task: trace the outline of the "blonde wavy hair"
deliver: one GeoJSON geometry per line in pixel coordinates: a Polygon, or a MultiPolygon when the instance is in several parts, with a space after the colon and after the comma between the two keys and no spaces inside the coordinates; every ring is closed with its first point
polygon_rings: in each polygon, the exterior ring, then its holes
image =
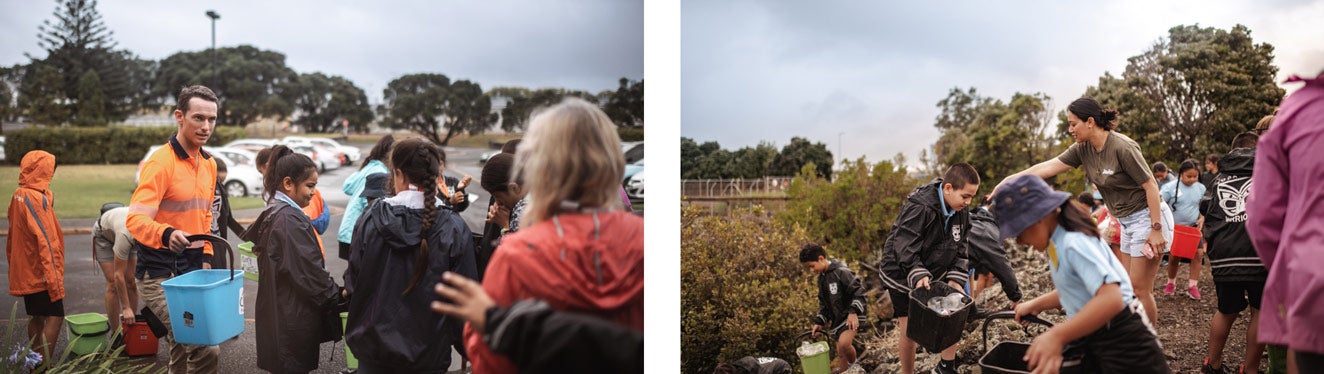
{"type": "Polygon", "coordinates": [[[567,98],[560,103],[537,114],[531,119],[529,129],[516,151],[512,180],[522,176],[528,192],[528,205],[520,226],[527,227],[550,218],[559,212],[577,209],[615,210],[623,207],[619,194],[625,163],[620,141],[614,125],[604,112],[595,105],[578,98],[567,98]]]}

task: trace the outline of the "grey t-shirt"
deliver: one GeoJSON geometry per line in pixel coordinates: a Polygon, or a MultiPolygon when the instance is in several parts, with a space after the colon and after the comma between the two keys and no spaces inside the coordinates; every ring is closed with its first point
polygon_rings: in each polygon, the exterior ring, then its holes
{"type": "Polygon", "coordinates": [[[1074,168],[1083,165],[1087,179],[1098,187],[1105,203],[1115,217],[1125,217],[1148,207],[1146,197],[1142,184],[1153,178],[1137,143],[1130,138],[1115,131],[1111,131],[1101,151],[1096,152],[1091,144],[1087,142],[1074,144],[1058,156],[1058,160],[1074,168]]]}

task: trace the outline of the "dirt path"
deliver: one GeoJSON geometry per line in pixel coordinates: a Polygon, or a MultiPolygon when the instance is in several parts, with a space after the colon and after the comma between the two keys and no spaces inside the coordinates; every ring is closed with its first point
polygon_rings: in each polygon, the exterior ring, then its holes
{"type": "MultiPolygon", "coordinates": [[[[1199,287],[1203,299],[1195,300],[1188,297],[1185,290],[1189,264],[1182,264],[1178,274],[1178,290],[1172,295],[1162,295],[1162,289],[1166,282],[1166,270],[1161,268],[1154,284],[1159,316],[1156,326],[1169,364],[1174,373],[1197,373],[1208,350],[1209,324],[1216,310],[1216,298],[1212,280],[1207,265],[1202,272],[1199,287]]],[[[869,350],[861,358],[862,366],[871,373],[889,373],[900,372],[896,349],[897,331],[890,326],[888,317],[876,315],[881,327],[881,334],[864,338],[869,350]]],[[[1044,256],[1036,252],[1015,251],[1009,255],[1026,299],[1051,291],[1052,286],[1044,256]]],[[[1243,362],[1246,329],[1248,325],[1249,311],[1242,313],[1234,325],[1223,353],[1225,366],[1231,373],[1243,362]]],[[[980,334],[977,323],[969,323],[958,354],[962,373],[980,373],[977,361],[984,352],[980,350],[980,334]]],[[[989,346],[1004,340],[1029,342],[1022,329],[1010,323],[990,323],[989,346]]],[[[997,284],[980,294],[977,303],[985,309],[1006,309],[1011,306],[997,284]]],[[[938,361],[938,354],[917,353],[916,371],[930,370],[938,361]]],[[[880,306],[872,307],[871,313],[878,312],[890,315],[891,307],[884,295],[880,306]]],[[[1059,323],[1065,317],[1059,313],[1046,312],[1043,318],[1059,323]]],[[[1262,367],[1267,367],[1262,358],[1262,367]]]]}

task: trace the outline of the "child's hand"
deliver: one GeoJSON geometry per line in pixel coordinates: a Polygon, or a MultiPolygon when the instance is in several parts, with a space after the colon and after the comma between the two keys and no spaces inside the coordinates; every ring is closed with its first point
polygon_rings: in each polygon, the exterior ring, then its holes
{"type": "Polygon", "coordinates": [[[811,329],[811,336],[810,334],[811,340],[813,335],[818,333],[822,328],[822,326],[818,324],[814,324],[811,329]]]}
{"type": "Polygon", "coordinates": [[[1062,350],[1063,344],[1051,330],[1034,339],[1023,358],[1029,368],[1036,374],[1042,373],[1053,374],[1058,373],[1062,363],[1062,350]]]}
{"type": "Polygon", "coordinates": [[[1038,311],[1033,308],[1030,302],[1023,302],[1023,303],[1014,304],[1013,308],[1016,322],[1020,323],[1024,326],[1028,326],[1030,322],[1021,320],[1021,316],[1033,316],[1037,315],[1038,311]]]}
{"type": "Polygon", "coordinates": [[[467,175],[462,179],[462,180],[457,183],[457,188],[455,189],[459,190],[466,189],[472,181],[472,177],[467,175]]]}
{"type": "Polygon", "coordinates": [[[922,287],[927,290],[928,289],[930,289],[929,284],[929,276],[925,276],[918,281],[916,285],[916,288],[922,287]]]}
{"type": "Polygon", "coordinates": [[[948,284],[948,285],[954,289],[956,289],[958,292],[965,293],[965,288],[955,281],[950,281],[949,279],[948,284]]]}
{"type": "Polygon", "coordinates": [[[857,330],[859,324],[857,315],[851,312],[846,320],[848,330],[857,330]]]}

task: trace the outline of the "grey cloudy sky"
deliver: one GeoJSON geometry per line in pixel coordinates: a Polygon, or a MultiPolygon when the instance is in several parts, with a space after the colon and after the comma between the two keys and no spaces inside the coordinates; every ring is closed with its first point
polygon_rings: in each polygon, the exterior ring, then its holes
{"type": "Polygon", "coordinates": [[[1078,1],[956,1],[939,8],[930,2],[788,1],[745,0],[741,1],[685,1],[681,13],[682,136],[700,141],[718,140],[724,148],[733,149],[767,140],[782,146],[798,135],[822,142],[836,155],[841,132],[841,156],[884,160],[902,151],[913,165],[921,151],[939,138],[932,124],[939,111],[935,106],[954,87],[975,87],[983,95],[1008,101],[1014,92],[1042,92],[1051,96],[1057,112],[1107,72],[1120,76],[1130,56],[1141,54],[1175,25],[1191,24],[1228,29],[1239,23],[1250,27],[1254,41],[1272,43],[1281,81],[1289,74],[1313,75],[1324,69],[1324,1],[1166,1],[1130,0],[1101,3],[1078,1]]]}
{"type": "MultiPolygon", "coordinates": [[[[429,72],[442,73],[453,79],[471,79],[487,89],[498,86],[559,87],[596,91],[616,88],[618,78],[643,79],[643,1],[597,0],[554,1],[377,1],[313,0],[269,1],[250,0],[189,2],[152,0],[148,1],[100,1],[97,7],[120,47],[131,50],[143,58],[162,59],[177,52],[206,50],[211,44],[211,22],[204,13],[211,8],[222,16],[216,23],[217,46],[249,45],[285,53],[287,66],[300,73],[320,72],[347,77],[367,92],[373,104],[379,102],[386,84],[392,79],[410,73],[429,72]]],[[[55,1],[0,0],[0,66],[27,62],[24,52],[39,58],[46,54],[37,44],[38,24],[52,17],[55,1]]]]}

